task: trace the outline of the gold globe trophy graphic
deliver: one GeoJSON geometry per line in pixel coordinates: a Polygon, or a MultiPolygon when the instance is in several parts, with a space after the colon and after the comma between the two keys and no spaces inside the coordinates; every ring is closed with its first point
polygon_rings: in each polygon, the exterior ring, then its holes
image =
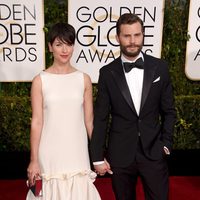
{"type": "MultiPolygon", "coordinates": [[[[11,44],[11,38],[10,41],[9,43],[9,38],[11,37],[10,32],[11,31],[6,29],[4,32],[3,29],[2,27],[2,32],[0,27],[0,43],[2,41],[4,41],[2,46],[0,44],[0,54],[4,53],[3,52],[4,47],[9,48],[13,47],[12,48],[19,46],[17,45],[19,44],[11,44]],[[5,40],[4,38],[6,38],[6,34],[5,32],[7,32],[7,37],[6,41],[3,40],[5,40]],[[2,37],[3,39],[1,40],[2,37]]],[[[9,27],[10,24],[19,24],[15,22],[17,21],[6,21],[6,24],[5,22],[4,27],[9,27]]],[[[18,35],[22,36],[20,37],[23,38],[24,38],[24,33],[19,33],[18,35]]]]}
{"type": "MultiPolygon", "coordinates": [[[[99,24],[97,23],[104,21],[104,20],[106,17],[111,19],[111,18],[116,20],[120,17],[116,15],[99,15],[101,16],[97,17],[91,25],[91,26],[93,29],[93,30],[91,29],[90,28],[89,35],[92,35],[95,29],[99,24]]],[[[106,58],[109,56],[109,53],[106,52],[101,50],[99,46],[98,46],[94,44],[96,43],[92,42],[92,38],[90,37],[88,37],[88,44],[92,43],[91,47],[90,45],[91,50],[95,53],[96,51],[101,57],[106,58]]],[[[117,57],[120,55],[120,51],[118,47],[113,53],[114,56],[117,57]]],[[[110,41],[113,40],[115,40],[115,35],[110,35],[108,36],[110,41]]],[[[106,44],[108,44],[107,37],[106,35],[99,39],[103,39],[104,40],[106,44]]],[[[105,27],[101,27],[102,30],[105,27]]],[[[111,47],[112,49],[114,48],[112,47],[111,47]]],[[[107,46],[106,48],[108,48],[107,46]]]]}

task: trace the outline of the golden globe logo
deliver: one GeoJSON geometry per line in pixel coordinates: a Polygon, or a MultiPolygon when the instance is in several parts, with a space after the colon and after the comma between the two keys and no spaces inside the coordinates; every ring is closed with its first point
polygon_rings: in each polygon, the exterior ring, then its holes
{"type": "Polygon", "coordinates": [[[14,4],[11,6],[4,4],[0,4],[0,14],[1,12],[0,19],[1,20],[0,27],[0,60],[3,62],[21,62],[25,60],[29,60],[30,62],[34,62],[37,58],[35,45],[37,44],[35,38],[36,33],[34,29],[36,25],[35,22],[36,18],[36,14],[35,5],[29,9],[27,6],[19,4],[14,4]],[[29,23],[26,22],[29,21],[29,23]]]}
{"type": "Polygon", "coordinates": [[[118,45],[115,40],[115,27],[116,21],[119,17],[114,15],[111,16],[104,7],[98,7],[92,12],[94,13],[90,13],[90,9],[88,7],[82,6],[77,11],[77,18],[82,25],[77,31],[77,40],[79,44],[83,47],[86,47],[80,51],[79,55],[76,60],[77,64],[80,60],[87,62],[92,61],[92,62],[97,59],[100,62],[106,62],[110,59],[112,60],[119,55],[119,50],[118,45]],[[112,26],[110,26],[110,23],[112,23],[112,26]]]}
{"type": "Polygon", "coordinates": [[[71,0],[68,0],[68,22],[74,26],[77,32],[77,40],[72,58],[72,64],[83,72],[87,73],[91,76],[92,82],[97,82],[99,75],[99,69],[106,64],[112,61],[119,56],[119,45],[116,40],[116,23],[119,17],[120,16],[125,13],[134,13],[140,17],[144,22],[145,30],[143,52],[159,57],[160,57],[161,53],[162,32],[164,0],[156,0],[152,1],[140,0],[134,0],[134,2],[127,0],[122,1],[118,0],[109,1],[105,0],[98,1],[96,0],[84,0],[84,2],[80,0],[75,1],[71,0]]]}
{"type": "Polygon", "coordinates": [[[17,0],[1,0],[0,3],[0,82],[21,81],[32,81],[33,77],[37,75],[41,71],[45,68],[45,46],[44,33],[43,28],[44,24],[43,1],[33,0],[29,1],[25,0],[15,1],[17,0]]]}
{"type": "Polygon", "coordinates": [[[188,33],[190,37],[188,41],[187,42],[186,55],[185,70],[186,77],[192,80],[200,80],[200,9],[199,0],[194,0],[190,2],[190,7],[188,25],[188,33]]]}
{"type": "MultiPolygon", "coordinates": [[[[119,15],[113,13],[113,8],[97,7],[93,9],[93,10],[86,6],[82,6],[77,9],[76,15],[76,19],[80,25],[77,30],[77,40],[79,44],[83,47],[78,54],[76,59],[76,63],[83,61],[86,63],[92,62],[95,60],[106,63],[106,62],[111,61],[119,55],[119,44],[115,41],[116,29],[116,23],[120,15],[126,12],[131,12],[130,8],[124,7],[119,7],[119,15]]],[[[156,21],[156,7],[150,10],[144,7],[144,8],[140,7],[143,11],[143,21],[147,24],[144,26],[145,30],[144,43],[145,53],[153,53],[152,47],[154,46],[153,42],[146,41],[145,38],[154,38],[154,34],[152,32],[154,28],[154,24],[156,21]]],[[[141,13],[137,15],[142,15],[141,13]]]]}

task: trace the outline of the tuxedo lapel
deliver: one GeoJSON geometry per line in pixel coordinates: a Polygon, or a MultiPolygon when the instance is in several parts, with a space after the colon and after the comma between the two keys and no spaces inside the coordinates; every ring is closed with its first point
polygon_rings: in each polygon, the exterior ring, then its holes
{"type": "Polygon", "coordinates": [[[144,105],[150,90],[154,76],[157,66],[154,62],[153,64],[152,62],[147,55],[143,54],[144,56],[144,74],[143,83],[142,96],[141,100],[140,113],[144,105]]]}
{"type": "Polygon", "coordinates": [[[126,80],[122,65],[121,58],[119,57],[114,64],[113,68],[112,68],[111,72],[123,96],[130,107],[134,112],[136,112],[132,99],[128,86],[126,80]]]}

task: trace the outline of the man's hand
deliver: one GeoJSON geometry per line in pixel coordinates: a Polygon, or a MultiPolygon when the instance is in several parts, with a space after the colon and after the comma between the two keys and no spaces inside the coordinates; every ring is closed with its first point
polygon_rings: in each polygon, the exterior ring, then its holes
{"type": "Polygon", "coordinates": [[[110,164],[108,163],[106,159],[104,159],[104,163],[98,165],[94,165],[95,171],[98,175],[103,176],[104,176],[106,172],[110,174],[114,174],[113,173],[110,168],[110,164]]]}

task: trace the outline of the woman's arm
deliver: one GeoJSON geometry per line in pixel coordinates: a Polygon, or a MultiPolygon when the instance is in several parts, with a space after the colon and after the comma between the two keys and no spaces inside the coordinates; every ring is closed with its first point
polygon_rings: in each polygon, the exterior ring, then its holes
{"type": "Polygon", "coordinates": [[[34,184],[34,177],[40,175],[40,169],[38,159],[38,151],[40,140],[43,123],[43,111],[42,106],[43,102],[42,95],[42,87],[41,80],[40,76],[36,76],[33,80],[31,90],[31,96],[32,116],[31,124],[30,139],[30,153],[31,151],[30,159],[30,163],[27,170],[28,174],[29,181],[31,185],[34,184]]]}
{"type": "Polygon", "coordinates": [[[84,74],[84,82],[85,86],[84,97],[84,117],[86,129],[89,137],[90,140],[91,138],[91,137],[93,129],[93,100],[92,89],[92,85],[90,77],[86,74],[84,74]]]}

